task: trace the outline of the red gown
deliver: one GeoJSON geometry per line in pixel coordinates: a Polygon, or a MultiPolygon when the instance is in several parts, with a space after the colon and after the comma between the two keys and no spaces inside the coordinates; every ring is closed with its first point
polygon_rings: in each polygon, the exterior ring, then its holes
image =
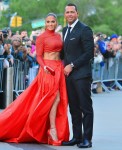
{"type": "MultiPolygon", "coordinates": [[[[56,126],[58,138],[61,141],[68,141],[69,137],[69,130],[67,112],[67,106],[68,104],[66,88],[62,62],[59,60],[46,60],[44,61],[45,65],[49,66],[55,70],[55,74],[54,76],[50,74],[45,73],[41,66],[40,69],[36,77],[28,88],[20,95],[5,109],[0,113],[0,141],[20,143],[21,142],[29,142],[48,143],[48,139],[47,132],[50,127],[49,116],[50,111],[53,103],[56,97],[57,92],[60,91],[60,100],[57,111],[56,120],[56,126]]],[[[37,38],[37,55],[40,56],[44,53],[42,52],[51,51],[59,51],[62,46],[61,42],[62,44],[61,38],[57,33],[53,32],[46,31],[41,35],[37,38]]]]}

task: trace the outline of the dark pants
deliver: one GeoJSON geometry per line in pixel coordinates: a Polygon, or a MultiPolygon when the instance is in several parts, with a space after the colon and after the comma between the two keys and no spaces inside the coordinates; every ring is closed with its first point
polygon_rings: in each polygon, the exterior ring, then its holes
{"type": "Polygon", "coordinates": [[[92,138],[93,126],[93,110],[92,106],[91,91],[91,81],[92,83],[91,77],[83,78],[77,80],[75,79],[71,76],[68,76],[66,80],[67,88],[69,103],[70,111],[72,119],[73,129],[73,137],[78,139],[87,138],[89,140],[93,139],[92,138]]]}

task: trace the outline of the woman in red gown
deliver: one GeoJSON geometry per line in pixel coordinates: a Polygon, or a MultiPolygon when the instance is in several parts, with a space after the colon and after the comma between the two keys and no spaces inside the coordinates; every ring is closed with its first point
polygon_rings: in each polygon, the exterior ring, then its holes
{"type": "Polygon", "coordinates": [[[55,14],[49,13],[45,20],[46,28],[45,32],[38,36],[36,43],[37,60],[40,65],[40,68],[38,74],[34,80],[28,88],[14,101],[4,110],[0,114],[0,141],[20,143],[21,142],[30,142],[47,143],[53,145],[61,145],[62,141],[68,141],[69,137],[69,130],[67,112],[67,106],[68,104],[65,80],[63,69],[63,65],[60,59],[60,52],[62,48],[62,42],[61,37],[58,33],[54,32],[57,25],[57,20],[55,14]]]}

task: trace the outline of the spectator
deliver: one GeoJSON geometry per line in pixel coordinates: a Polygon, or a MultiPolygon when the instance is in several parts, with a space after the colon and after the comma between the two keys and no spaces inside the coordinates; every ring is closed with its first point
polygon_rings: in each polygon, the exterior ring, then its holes
{"type": "MultiPolygon", "coordinates": [[[[98,44],[98,46],[101,53],[102,53],[102,55],[104,56],[104,58],[110,58],[110,57],[115,57],[115,51],[112,50],[111,47],[109,47],[109,49],[108,49],[106,42],[104,41],[103,35],[101,33],[99,33],[96,35],[95,41],[98,44]]],[[[110,46],[110,45],[109,46],[110,46]]]]}
{"type": "Polygon", "coordinates": [[[12,66],[14,62],[13,59],[13,57],[11,53],[11,44],[5,44],[4,47],[4,53],[3,54],[5,59],[4,62],[4,68],[6,68],[12,66]]]}
{"type": "Polygon", "coordinates": [[[12,52],[11,53],[15,59],[23,60],[23,56],[22,58],[23,54],[23,49],[24,47],[22,45],[22,41],[20,37],[21,36],[14,35],[12,38],[12,52]]]}

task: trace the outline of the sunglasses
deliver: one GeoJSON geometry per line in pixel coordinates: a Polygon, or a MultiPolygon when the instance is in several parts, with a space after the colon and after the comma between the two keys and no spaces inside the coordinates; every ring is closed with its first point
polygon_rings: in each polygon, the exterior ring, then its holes
{"type": "Polygon", "coordinates": [[[22,41],[15,39],[17,40],[12,40],[15,41],[20,42],[22,41]]]}

